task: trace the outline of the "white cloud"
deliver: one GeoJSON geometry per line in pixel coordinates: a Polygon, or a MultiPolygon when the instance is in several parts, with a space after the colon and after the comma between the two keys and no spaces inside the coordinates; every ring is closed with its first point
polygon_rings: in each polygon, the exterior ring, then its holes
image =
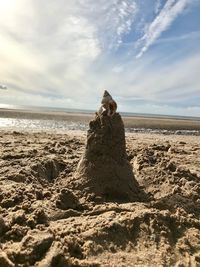
{"type": "Polygon", "coordinates": [[[138,42],[142,47],[136,57],[136,58],[140,58],[148,49],[160,36],[162,32],[166,31],[177,17],[179,15],[180,15],[190,2],[189,0],[167,0],[166,4],[164,6],[161,10],[160,12],[149,25],[146,30],[144,35],[143,36],[138,42]]]}
{"type": "Polygon", "coordinates": [[[70,6],[62,5],[62,1],[54,5],[49,4],[47,9],[43,8],[44,1],[37,2],[33,1],[23,1],[23,7],[20,5],[11,10],[9,18],[1,18],[0,31],[0,60],[5,63],[1,65],[0,76],[3,77],[7,84],[19,90],[35,94],[57,94],[66,95],[75,93],[83,78],[86,74],[88,66],[97,58],[101,51],[96,36],[96,28],[88,22],[87,18],[81,16],[80,11],[75,8],[72,3],[70,6]],[[72,84],[76,84],[73,92],[66,92],[66,83],[69,88],[72,84]],[[23,10],[27,9],[30,17],[23,15],[23,10]],[[67,10],[71,6],[73,11],[67,10]],[[59,12],[55,17],[54,12],[59,12]],[[29,10],[30,3],[32,8],[29,10]]]}
{"type": "MultiPolygon", "coordinates": [[[[140,103],[142,108],[142,104],[149,101],[151,104],[143,106],[143,111],[151,109],[154,101],[158,106],[165,96],[166,105],[174,105],[173,98],[176,94],[181,101],[186,101],[189,96],[189,91],[198,94],[200,81],[197,72],[200,67],[200,59],[198,53],[186,57],[183,52],[183,57],[176,62],[164,65],[160,63],[165,58],[162,56],[148,54],[140,59],[136,60],[128,54],[128,49],[123,44],[126,35],[130,33],[126,41],[133,43],[132,39],[133,33],[139,24],[143,25],[155,16],[155,5],[151,5],[145,1],[135,0],[101,0],[97,1],[89,0],[63,0],[51,1],[42,0],[38,1],[32,0],[0,0],[0,9],[3,14],[0,18],[0,56],[1,66],[0,71],[1,83],[6,84],[10,90],[1,91],[0,103],[24,105],[22,104],[92,109],[97,108],[103,89],[107,89],[119,100],[119,106],[124,106],[124,110],[137,111],[130,101],[140,103]],[[140,17],[142,11],[144,15],[140,17]],[[140,24],[141,20],[145,20],[140,24]]],[[[170,26],[175,18],[184,10],[189,0],[168,0],[164,7],[159,6],[159,1],[154,1],[160,11],[152,23],[148,24],[146,31],[140,43],[144,50],[149,48],[154,42],[159,41],[161,46],[164,42],[171,42],[170,36],[167,40],[158,40],[159,35],[170,26]]],[[[190,40],[187,34],[178,39],[190,40]]],[[[193,112],[198,112],[197,107],[193,112]]]]}
{"type": "Polygon", "coordinates": [[[28,1],[23,0],[19,3],[15,0],[9,0],[5,6],[4,0],[0,0],[0,7],[5,15],[0,17],[0,61],[6,63],[1,66],[0,74],[4,79],[8,85],[21,91],[28,92],[34,94],[57,94],[64,97],[71,95],[77,98],[85,95],[88,90],[88,83],[90,83],[89,71],[92,68],[93,62],[98,61],[100,56],[104,57],[108,50],[119,45],[124,34],[130,31],[137,9],[135,2],[128,0],[121,1],[113,0],[109,1],[103,0],[96,2],[89,0],[70,0],[66,2],[62,0],[56,1],[49,1],[47,5],[45,0],[37,1],[30,0],[28,1]]]}
{"type": "Polygon", "coordinates": [[[100,41],[100,45],[103,50],[108,50],[113,48],[117,48],[121,44],[123,36],[129,32],[136,16],[138,9],[137,4],[136,6],[136,1],[130,0],[121,0],[123,1],[113,0],[108,1],[106,0],[97,1],[89,0],[85,0],[80,2],[82,2],[83,14],[86,15],[91,24],[95,25],[97,33],[98,40],[100,41]]]}
{"type": "Polygon", "coordinates": [[[164,38],[160,38],[157,40],[156,41],[157,44],[166,43],[178,42],[182,41],[195,39],[200,38],[200,31],[194,31],[192,32],[191,32],[184,34],[176,36],[164,38]]]}
{"type": "MultiPolygon", "coordinates": [[[[113,94],[118,102],[121,103],[121,110],[125,111],[140,112],[139,111],[154,113],[163,110],[163,114],[165,111],[164,106],[168,106],[168,112],[181,115],[185,109],[185,115],[192,115],[192,110],[188,111],[187,108],[193,106],[199,106],[200,96],[200,90],[199,86],[200,82],[200,77],[198,71],[200,68],[200,54],[193,53],[174,62],[168,62],[163,65],[159,63],[160,55],[158,55],[156,59],[154,54],[150,57],[146,57],[141,61],[133,61],[131,58],[123,64],[113,66],[108,64],[106,70],[97,73],[96,82],[99,84],[103,79],[105,88],[111,88],[111,94],[113,94]],[[153,105],[159,106],[159,110],[154,108],[153,105]],[[150,111],[150,106],[153,109],[150,111]]],[[[193,109],[195,115],[200,116],[197,109],[193,109]]]]}
{"type": "MultiPolygon", "coordinates": [[[[157,104],[143,103],[139,105],[134,105],[134,113],[138,113],[143,114],[141,113],[151,114],[168,115],[187,116],[191,116],[200,117],[200,107],[186,107],[173,106],[165,104],[157,104]]],[[[124,110],[123,109],[120,111],[133,112],[133,107],[129,106],[125,105],[124,110]]]]}
{"type": "Polygon", "coordinates": [[[162,5],[161,0],[156,0],[155,7],[155,8],[154,12],[155,10],[155,14],[159,13],[162,5]]]}

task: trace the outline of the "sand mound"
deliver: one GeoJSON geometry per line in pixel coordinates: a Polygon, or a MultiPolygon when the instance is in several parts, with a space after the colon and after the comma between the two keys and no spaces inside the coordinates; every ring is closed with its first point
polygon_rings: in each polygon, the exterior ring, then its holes
{"type": "Polygon", "coordinates": [[[94,120],[90,122],[87,137],[85,151],[78,165],[75,181],[73,183],[75,189],[81,190],[81,192],[89,194],[94,198],[101,198],[107,201],[119,201],[123,202],[128,201],[139,201],[143,199],[142,193],[134,176],[131,165],[127,159],[124,126],[121,117],[117,112],[111,117],[104,115],[98,115],[94,120]]]}

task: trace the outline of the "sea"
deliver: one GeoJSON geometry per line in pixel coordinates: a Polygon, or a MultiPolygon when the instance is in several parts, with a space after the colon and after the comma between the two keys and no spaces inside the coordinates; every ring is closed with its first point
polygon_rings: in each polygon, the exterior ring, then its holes
{"type": "MultiPolygon", "coordinates": [[[[81,121],[66,120],[58,119],[54,116],[50,119],[38,118],[30,118],[12,117],[6,116],[6,111],[23,111],[35,112],[43,114],[45,113],[58,114],[74,114],[91,115],[95,113],[95,110],[70,109],[66,108],[44,107],[26,106],[10,105],[0,104],[0,129],[8,130],[12,130],[43,131],[51,131],[64,132],[68,130],[88,131],[88,123],[81,121]],[[2,112],[5,115],[1,116],[2,112]]],[[[174,130],[160,129],[142,128],[138,128],[130,127],[124,129],[128,133],[152,133],[170,135],[170,134],[181,135],[191,135],[200,136],[200,130],[174,130]]],[[[182,116],[167,115],[155,114],[138,113],[122,112],[119,113],[124,117],[134,117],[157,118],[173,119],[182,120],[199,120],[200,124],[200,117],[182,116]]]]}

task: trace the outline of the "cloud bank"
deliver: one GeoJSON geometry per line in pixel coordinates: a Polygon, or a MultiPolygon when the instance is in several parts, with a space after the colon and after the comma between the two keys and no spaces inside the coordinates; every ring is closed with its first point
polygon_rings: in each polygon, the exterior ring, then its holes
{"type": "Polygon", "coordinates": [[[140,112],[181,114],[186,113],[200,116],[199,107],[199,89],[200,79],[197,71],[200,67],[200,53],[198,45],[200,39],[200,29],[189,26],[190,30],[179,33],[180,29],[175,29],[176,21],[181,17],[188,21],[193,21],[194,3],[188,0],[155,0],[151,4],[145,1],[134,0],[103,0],[97,1],[87,0],[51,1],[15,0],[0,1],[0,61],[2,62],[0,70],[0,77],[9,89],[1,93],[0,103],[24,105],[25,104],[74,108],[96,109],[104,89],[108,89],[118,100],[120,109],[124,111],[140,112]],[[172,27],[176,33],[162,38],[163,33],[167,33],[172,27]]]}

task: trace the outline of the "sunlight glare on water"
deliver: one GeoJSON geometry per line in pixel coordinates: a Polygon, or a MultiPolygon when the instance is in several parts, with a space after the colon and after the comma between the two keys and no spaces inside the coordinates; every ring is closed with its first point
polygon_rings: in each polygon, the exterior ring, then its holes
{"type": "Polygon", "coordinates": [[[61,130],[86,130],[88,126],[82,123],[69,121],[65,121],[45,120],[33,120],[25,119],[5,118],[0,118],[0,128],[8,129],[29,130],[56,130],[54,129],[61,130]]]}
{"type": "MultiPolygon", "coordinates": [[[[55,121],[57,120],[47,120],[29,119],[9,118],[0,118],[0,130],[13,130],[24,131],[22,130],[29,131],[53,131],[53,132],[57,131],[61,132],[69,130],[74,130],[87,131],[88,129],[88,125],[80,122],[77,122],[61,120],[55,121]]],[[[189,135],[193,135],[200,136],[200,131],[198,130],[169,130],[157,129],[135,128],[125,128],[126,133],[127,132],[138,133],[145,133],[164,134],[168,134],[189,135]]]]}

